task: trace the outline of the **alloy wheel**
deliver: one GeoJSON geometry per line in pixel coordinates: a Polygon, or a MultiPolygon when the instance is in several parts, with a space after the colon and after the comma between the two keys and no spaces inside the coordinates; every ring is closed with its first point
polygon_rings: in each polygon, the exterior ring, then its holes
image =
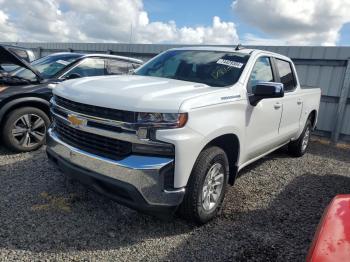
{"type": "Polygon", "coordinates": [[[209,212],[215,208],[217,208],[216,207],[218,203],[222,192],[224,180],[224,169],[221,163],[214,163],[210,168],[206,176],[202,190],[202,205],[204,210],[209,212]]]}
{"type": "Polygon", "coordinates": [[[310,136],[310,128],[308,125],[307,128],[306,128],[302,142],[302,151],[305,151],[308,145],[310,136]]]}
{"type": "Polygon", "coordinates": [[[41,143],[45,139],[46,129],[45,121],[39,116],[35,114],[25,114],[20,117],[14,122],[12,130],[12,135],[15,141],[21,146],[26,148],[33,147],[41,143]]]}

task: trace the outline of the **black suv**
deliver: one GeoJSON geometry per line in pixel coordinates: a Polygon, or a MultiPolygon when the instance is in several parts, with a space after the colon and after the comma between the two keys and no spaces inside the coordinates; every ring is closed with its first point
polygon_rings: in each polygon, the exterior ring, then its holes
{"type": "Polygon", "coordinates": [[[46,132],[50,122],[50,116],[49,101],[52,95],[52,89],[60,82],[69,79],[94,76],[126,74],[131,72],[142,64],[141,60],[125,57],[103,54],[60,53],[50,55],[29,63],[22,59],[14,52],[6,46],[0,46],[0,66],[6,64],[12,64],[20,67],[12,72],[0,75],[0,129],[2,140],[6,146],[15,151],[21,152],[34,150],[38,148],[45,142],[46,132]]]}

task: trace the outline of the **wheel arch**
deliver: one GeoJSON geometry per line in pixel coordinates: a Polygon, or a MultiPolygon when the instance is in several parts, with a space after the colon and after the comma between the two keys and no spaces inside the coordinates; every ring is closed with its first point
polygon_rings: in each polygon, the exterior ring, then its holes
{"type": "Polygon", "coordinates": [[[316,109],[315,109],[311,111],[308,118],[310,118],[313,130],[316,126],[317,121],[317,113],[316,109]]]}
{"type": "Polygon", "coordinates": [[[50,111],[49,107],[50,103],[46,100],[42,98],[36,97],[24,97],[20,98],[17,98],[8,102],[4,104],[0,110],[0,125],[2,124],[8,113],[15,109],[28,106],[38,108],[45,112],[49,117],[50,115],[50,111]]]}
{"type": "Polygon", "coordinates": [[[238,170],[238,162],[240,154],[240,142],[238,136],[232,133],[226,133],[228,134],[223,134],[213,139],[206,144],[203,149],[207,148],[211,146],[217,146],[224,150],[228,158],[229,164],[229,184],[232,185],[234,184],[238,170]]]}

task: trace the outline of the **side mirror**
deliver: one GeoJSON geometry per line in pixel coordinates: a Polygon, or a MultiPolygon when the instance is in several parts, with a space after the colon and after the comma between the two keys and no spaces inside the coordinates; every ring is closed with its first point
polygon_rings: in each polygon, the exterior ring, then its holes
{"type": "Polygon", "coordinates": [[[276,98],[283,97],[284,95],[284,87],[282,83],[270,82],[261,82],[254,86],[252,88],[252,93],[249,97],[250,102],[252,106],[256,106],[261,99],[276,98]]]}
{"type": "Polygon", "coordinates": [[[67,80],[75,79],[80,78],[81,78],[81,75],[77,73],[73,73],[71,74],[70,74],[64,78],[67,80]]]}

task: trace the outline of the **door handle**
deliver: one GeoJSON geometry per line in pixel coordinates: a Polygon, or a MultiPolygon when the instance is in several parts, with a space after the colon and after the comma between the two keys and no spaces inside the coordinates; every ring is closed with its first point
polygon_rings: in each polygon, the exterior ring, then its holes
{"type": "Polygon", "coordinates": [[[299,105],[303,104],[302,103],[302,102],[299,98],[297,101],[298,106],[299,105]]]}
{"type": "Polygon", "coordinates": [[[277,109],[281,108],[282,104],[278,102],[274,104],[274,108],[277,109]]]}

